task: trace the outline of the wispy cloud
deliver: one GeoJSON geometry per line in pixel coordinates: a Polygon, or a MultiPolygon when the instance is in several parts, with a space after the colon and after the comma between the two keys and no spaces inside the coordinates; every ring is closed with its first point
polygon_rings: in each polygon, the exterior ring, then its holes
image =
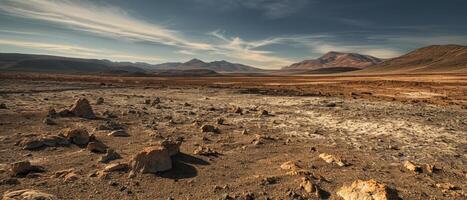
{"type": "Polygon", "coordinates": [[[316,0],[250,0],[246,1],[238,0],[195,0],[199,3],[209,6],[215,7],[218,9],[226,10],[239,9],[247,9],[254,10],[258,12],[263,16],[268,19],[278,19],[290,16],[291,15],[306,7],[306,5],[314,2],[316,0]]]}
{"type": "Polygon", "coordinates": [[[107,36],[123,38],[133,40],[154,42],[166,45],[195,49],[209,49],[213,48],[209,44],[193,42],[188,40],[181,36],[177,31],[171,30],[162,26],[148,23],[142,20],[137,19],[131,16],[125,11],[119,8],[110,5],[100,6],[89,2],[75,1],[25,0],[21,1],[5,0],[0,5],[0,9],[3,13],[19,17],[28,18],[62,24],[74,29],[92,32],[107,36]]]}
{"type": "Polygon", "coordinates": [[[98,57],[102,59],[106,59],[122,61],[126,61],[130,60],[153,63],[162,61],[163,59],[155,57],[149,56],[133,55],[122,52],[118,52],[110,50],[89,48],[86,48],[78,46],[63,44],[56,44],[35,42],[20,40],[12,40],[0,39],[0,45],[6,45],[25,48],[37,50],[48,51],[54,52],[56,56],[57,55],[66,56],[71,56],[85,58],[94,58],[98,57]]]}

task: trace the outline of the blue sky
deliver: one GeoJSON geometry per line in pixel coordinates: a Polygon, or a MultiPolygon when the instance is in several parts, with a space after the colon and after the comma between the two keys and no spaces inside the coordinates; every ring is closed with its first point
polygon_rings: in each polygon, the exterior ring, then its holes
{"type": "Polygon", "coordinates": [[[306,59],[316,58],[329,51],[355,52],[385,58],[394,57],[420,47],[435,44],[458,44],[467,45],[467,0],[424,0],[236,0],[95,0],[91,1],[81,0],[66,1],[50,0],[0,0],[0,52],[10,52],[48,54],[77,57],[107,59],[118,61],[137,61],[155,63],[185,61],[195,57],[206,61],[225,60],[271,69],[277,68],[306,59]]]}

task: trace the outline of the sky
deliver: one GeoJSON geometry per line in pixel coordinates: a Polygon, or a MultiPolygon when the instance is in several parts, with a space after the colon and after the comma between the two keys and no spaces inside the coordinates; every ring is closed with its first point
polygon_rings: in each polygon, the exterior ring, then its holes
{"type": "Polygon", "coordinates": [[[73,57],[107,59],[115,61],[145,62],[153,64],[168,62],[183,62],[195,58],[206,61],[225,60],[266,69],[276,69],[302,60],[316,58],[329,51],[353,52],[384,58],[396,57],[420,47],[437,44],[454,44],[467,45],[467,0],[288,0],[85,0],[0,0],[0,53],[20,53],[47,54],[73,57]]]}

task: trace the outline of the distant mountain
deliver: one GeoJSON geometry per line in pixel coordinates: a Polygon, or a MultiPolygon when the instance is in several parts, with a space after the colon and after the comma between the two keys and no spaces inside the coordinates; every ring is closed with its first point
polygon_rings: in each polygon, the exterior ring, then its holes
{"type": "Polygon", "coordinates": [[[142,73],[147,71],[135,65],[137,64],[122,62],[123,63],[113,62],[107,60],[89,59],[74,58],[43,55],[19,54],[15,53],[0,53],[0,70],[7,71],[23,71],[46,72],[71,73],[115,73],[113,72],[122,73],[142,73]]]}
{"type": "Polygon", "coordinates": [[[357,73],[430,73],[441,73],[454,72],[467,73],[467,46],[455,45],[433,45],[417,49],[409,53],[396,58],[387,60],[381,63],[360,71],[357,73]]]}
{"type": "Polygon", "coordinates": [[[197,59],[193,59],[187,62],[183,63],[174,62],[155,65],[139,62],[134,63],[130,62],[114,62],[107,60],[74,58],[57,56],[28,54],[8,53],[0,53],[0,71],[20,71],[43,72],[72,73],[109,73],[114,74],[136,73],[140,74],[143,73],[154,74],[163,73],[166,75],[171,74],[175,74],[179,75],[185,72],[188,74],[197,75],[212,75],[212,72],[219,73],[253,73],[262,72],[261,69],[256,68],[240,64],[232,63],[225,61],[216,61],[207,63],[197,59]]]}
{"type": "Polygon", "coordinates": [[[166,69],[205,69],[215,71],[221,73],[255,73],[262,72],[263,70],[242,64],[232,63],[223,60],[221,61],[216,61],[207,63],[198,59],[193,59],[183,63],[166,63],[154,65],[153,69],[157,70],[166,69]]]}
{"type": "Polygon", "coordinates": [[[282,68],[284,70],[316,70],[326,68],[338,68],[342,69],[347,67],[352,69],[357,68],[362,69],[372,65],[378,64],[378,63],[382,62],[382,59],[367,55],[363,55],[355,53],[344,53],[332,51],[327,53],[321,57],[317,59],[307,60],[287,66],[282,68]]]}

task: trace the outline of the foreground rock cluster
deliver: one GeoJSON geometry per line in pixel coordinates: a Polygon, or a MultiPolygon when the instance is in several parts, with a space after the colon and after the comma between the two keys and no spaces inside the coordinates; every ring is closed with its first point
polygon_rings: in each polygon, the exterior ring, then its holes
{"type": "MultiPolygon", "coordinates": [[[[415,115],[404,112],[415,108],[404,107],[391,103],[376,103],[348,102],[328,97],[292,97],[240,94],[238,90],[213,89],[128,88],[124,89],[92,90],[92,94],[84,90],[40,94],[48,96],[16,95],[19,103],[8,101],[6,108],[1,110],[0,145],[0,190],[4,199],[107,199],[111,197],[115,199],[358,199],[458,199],[464,198],[462,154],[460,150],[462,138],[458,136],[459,144],[451,140],[451,135],[459,134],[454,130],[462,130],[461,115],[453,111],[448,112],[460,122],[453,120],[449,130],[436,128],[434,116],[422,113],[415,115]],[[420,121],[422,116],[429,116],[432,121],[421,126],[412,121],[420,121]],[[36,108],[33,114],[25,106],[28,101],[35,102],[36,108]],[[397,113],[397,121],[386,118],[391,113],[397,113]],[[430,139],[444,148],[430,145],[430,139]],[[435,133],[444,135],[425,139],[435,133]],[[19,124],[11,118],[23,119],[19,124]],[[404,120],[412,122],[406,124],[399,122],[404,120]],[[72,106],[65,104],[74,101],[72,106]]],[[[440,116],[446,111],[435,110],[440,116]]]]}

